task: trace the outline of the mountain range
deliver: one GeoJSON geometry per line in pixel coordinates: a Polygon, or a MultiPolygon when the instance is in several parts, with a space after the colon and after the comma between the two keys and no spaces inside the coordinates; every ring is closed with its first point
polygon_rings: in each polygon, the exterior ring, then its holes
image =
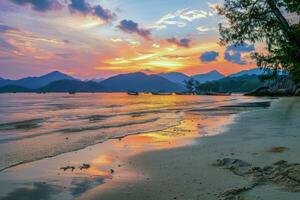
{"type": "Polygon", "coordinates": [[[187,81],[192,77],[190,77],[183,73],[177,72],[170,72],[168,73],[163,73],[157,74],[160,76],[170,81],[175,83],[184,85],[186,80],[187,81]]]}
{"type": "Polygon", "coordinates": [[[55,81],[62,80],[76,80],[76,79],[66,74],[62,73],[58,71],[54,71],[52,72],[47,74],[39,77],[29,77],[16,80],[2,79],[0,79],[0,86],[11,85],[18,86],[30,89],[37,89],[46,86],[46,85],[55,81]]]}
{"type": "MultiPolygon", "coordinates": [[[[140,72],[125,74],[120,74],[103,80],[101,79],[94,79],[90,81],[82,81],[73,77],[55,70],[54,72],[38,77],[29,77],[16,80],[12,80],[0,78],[0,92],[72,92],[70,91],[79,92],[116,92],[139,91],[137,92],[145,91],[149,92],[158,91],[173,92],[184,91],[185,89],[184,85],[186,80],[192,78],[201,83],[211,82],[214,81],[221,80],[226,77],[217,71],[212,71],[205,74],[202,74],[191,76],[178,72],[174,72],[157,74],[148,75],[144,73],[140,72]]],[[[233,74],[226,78],[230,78],[248,75],[258,75],[258,69],[252,69],[233,74]]]]}
{"type": "Polygon", "coordinates": [[[245,70],[239,72],[234,74],[229,75],[229,77],[238,77],[246,75],[252,76],[250,75],[258,75],[256,76],[261,75],[264,73],[262,69],[256,68],[255,69],[245,70]]]}
{"type": "Polygon", "coordinates": [[[218,80],[224,78],[225,76],[219,72],[215,70],[210,72],[209,72],[205,74],[201,74],[192,76],[192,78],[199,82],[200,83],[205,83],[205,82],[218,80]]]}
{"type": "Polygon", "coordinates": [[[141,72],[136,72],[138,73],[123,74],[117,75],[102,81],[100,84],[104,91],[109,92],[116,92],[137,91],[137,92],[144,91],[170,91],[168,92],[183,91],[184,89],[185,88],[181,85],[170,81],[158,75],[148,75],[141,72]]]}

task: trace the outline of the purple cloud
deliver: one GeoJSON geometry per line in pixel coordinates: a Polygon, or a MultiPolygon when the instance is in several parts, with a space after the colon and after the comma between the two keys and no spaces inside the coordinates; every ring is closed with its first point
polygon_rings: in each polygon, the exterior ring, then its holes
{"type": "Polygon", "coordinates": [[[11,44],[4,39],[0,38],[0,49],[9,50],[14,50],[17,48],[11,44]]]}
{"type": "Polygon", "coordinates": [[[232,45],[228,46],[226,50],[228,51],[243,52],[251,52],[255,50],[255,49],[254,45],[249,45],[245,43],[246,44],[240,45],[232,45]]]}
{"type": "Polygon", "coordinates": [[[101,6],[100,5],[94,6],[90,5],[86,0],[71,0],[71,2],[68,7],[71,13],[80,13],[84,15],[90,15],[95,16],[108,23],[109,22],[110,22],[116,18],[116,14],[109,10],[110,9],[105,9],[101,6]]]}
{"type": "Polygon", "coordinates": [[[92,12],[92,7],[89,3],[84,0],[71,0],[71,2],[68,7],[71,13],[75,13],[78,12],[82,14],[88,14],[92,12]]]}
{"type": "Polygon", "coordinates": [[[216,60],[219,55],[219,53],[215,51],[206,51],[208,52],[204,52],[200,57],[200,60],[203,62],[211,62],[216,60]]]}
{"type": "Polygon", "coordinates": [[[143,29],[139,27],[139,24],[131,20],[122,20],[118,26],[117,27],[127,33],[133,33],[137,34],[147,40],[151,40],[151,34],[150,30],[146,29],[143,29]]]}
{"type": "Polygon", "coordinates": [[[108,9],[104,9],[102,6],[98,5],[94,7],[94,15],[98,16],[98,17],[107,22],[109,22],[115,19],[116,18],[116,14],[111,11],[108,9]]]}
{"type": "Polygon", "coordinates": [[[40,12],[45,12],[51,10],[57,10],[62,8],[63,7],[61,3],[59,1],[55,0],[9,0],[12,2],[18,5],[23,6],[31,6],[33,10],[40,12]]]}
{"type": "Polygon", "coordinates": [[[187,38],[183,38],[179,40],[178,40],[175,38],[170,38],[166,40],[168,41],[168,42],[176,45],[182,47],[189,48],[190,46],[191,40],[187,38]]]}
{"type": "Polygon", "coordinates": [[[235,63],[235,64],[246,65],[247,63],[246,61],[242,59],[242,57],[241,53],[250,53],[254,51],[255,51],[255,49],[254,45],[242,44],[244,45],[231,45],[227,47],[225,52],[224,55],[225,60],[235,63]]]}
{"type": "Polygon", "coordinates": [[[19,29],[9,26],[0,24],[0,33],[5,33],[11,31],[18,31],[19,33],[19,29]]]}

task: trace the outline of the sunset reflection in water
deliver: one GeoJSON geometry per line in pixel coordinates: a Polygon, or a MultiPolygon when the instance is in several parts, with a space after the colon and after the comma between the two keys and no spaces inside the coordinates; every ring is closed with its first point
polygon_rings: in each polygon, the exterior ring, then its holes
{"type": "MultiPolygon", "coordinates": [[[[25,184],[38,180],[48,182],[68,188],[78,187],[78,183],[89,181],[92,188],[100,184],[103,189],[111,188],[115,184],[139,180],[145,178],[147,174],[141,174],[130,162],[130,158],[142,153],[180,147],[196,143],[198,137],[217,134],[224,130],[223,126],[230,122],[236,112],[220,109],[220,106],[236,103],[236,97],[181,96],[172,95],[168,96],[155,96],[147,94],[136,96],[129,96],[125,94],[77,94],[71,97],[60,93],[61,97],[54,101],[52,94],[41,95],[24,94],[23,98],[16,99],[11,96],[6,98],[13,100],[4,102],[0,107],[7,115],[1,117],[6,121],[16,117],[19,121],[36,118],[46,119],[35,128],[27,130],[9,129],[4,137],[27,136],[22,139],[10,142],[10,147],[22,159],[39,157],[40,153],[46,154],[59,150],[67,151],[81,147],[85,147],[68,153],[63,153],[54,157],[39,160],[11,168],[0,175],[1,184],[10,183],[17,180],[25,184]],[[60,170],[66,166],[74,166],[75,170],[60,170]],[[84,163],[91,166],[87,169],[79,169],[84,163]],[[28,99],[35,99],[35,104],[28,103],[28,99]],[[61,108],[55,110],[53,106],[61,108]],[[46,130],[47,134],[42,133],[46,130]]],[[[7,151],[4,149],[3,154],[7,151]]]]}

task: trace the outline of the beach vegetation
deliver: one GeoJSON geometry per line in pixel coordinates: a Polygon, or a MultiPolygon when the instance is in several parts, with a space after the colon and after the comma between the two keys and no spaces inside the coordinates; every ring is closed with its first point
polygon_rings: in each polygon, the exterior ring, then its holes
{"type": "Polygon", "coordinates": [[[194,93],[195,89],[196,84],[197,86],[197,81],[196,81],[192,78],[188,80],[186,80],[184,81],[185,85],[185,89],[186,88],[188,93],[194,93]]]}
{"type": "Polygon", "coordinates": [[[265,79],[275,79],[281,71],[285,71],[289,74],[289,78],[295,83],[299,85],[300,81],[300,15],[300,0],[225,0],[224,4],[217,8],[219,15],[223,16],[226,20],[219,25],[220,37],[220,44],[225,45],[233,44],[239,46],[249,43],[257,43],[264,44],[266,50],[262,52],[254,52],[251,56],[255,59],[258,66],[268,72],[270,72],[260,78],[265,79]]]}

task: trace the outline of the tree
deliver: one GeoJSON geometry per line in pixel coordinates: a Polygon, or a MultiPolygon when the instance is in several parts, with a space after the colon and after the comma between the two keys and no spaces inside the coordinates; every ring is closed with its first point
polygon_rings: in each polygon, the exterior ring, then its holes
{"type": "Polygon", "coordinates": [[[194,88],[196,83],[194,79],[192,78],[188,80],[186,80],[184,81],[186,89],[187,89],[189,93],[193,93],[194,92],[194,88]]]}
{"type": "Polygon", "coordinates": [[[256,59],[257,65],[267,71],[272,71],[270,78],[275,77],[280,69],[288,72],[296,83],[300,83],[300,23],[299,19],[300,9],[300,0],[226,0],[223,6],[218,8],[218,13],[223,16],[228,20],[228,25],[220,24],[219,28],[221,36],[220,41],[221,45],[231,44],[242,45],[248,42],[252,43],[263,42],[266,44],[267,53],[255,53],[251,56],[256,59]]]}

